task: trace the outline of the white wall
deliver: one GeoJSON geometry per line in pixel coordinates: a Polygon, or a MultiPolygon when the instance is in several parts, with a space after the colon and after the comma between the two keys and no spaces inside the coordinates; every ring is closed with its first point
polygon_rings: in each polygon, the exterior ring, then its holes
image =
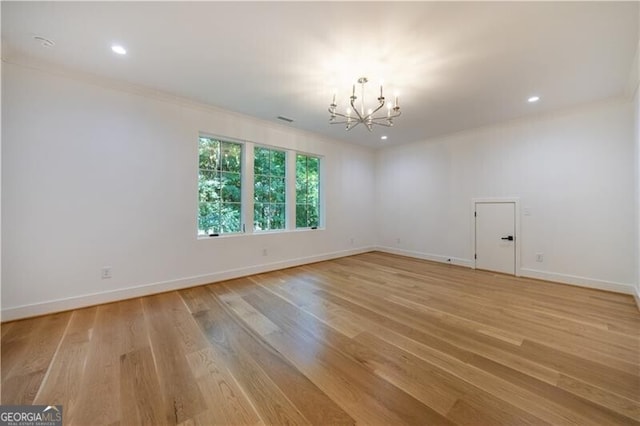
{"type": "Polygon", "coordinates": [[[227,112],[162,100],[109,87],[110,83],[56,75],[11,64],[3,64],[2,119],[2,292],[3,320],[170,289],[365,250],[375,245],[373,215],[374,153],[366,149],[326,139],[286,127],[227,112]],[[197,147],[199,131],[324,155],[327,230],[222,237],[200,240],[196,239],[197,193],[197,147]],[[113,279],[101,280],[99,270],[104,266],[112,266],[113,279]],[[268,257],[262,256],[263,247],[268,249],[268,257]]]}
{"type": "Polygon", "coordinates": [[[635,242],[631,235],[635,228],[634,177],[633,106],[626,99],[583,107],[546,116],[479,129],[410,145],[384,148],[378,152],[376,166],[377,193],[379,244],[385,250],[441,261],[451,258],[454,263],[473,266],[471,200],[480,197],[519,197],[521,207],[530,209],[531,216],[521,216],[521,271],[524,275],[621,291],[630,293],[637,278],[635,270],[635,242]],[[544,253],[544,263],[536,263],[536,252],[544,253]]]}

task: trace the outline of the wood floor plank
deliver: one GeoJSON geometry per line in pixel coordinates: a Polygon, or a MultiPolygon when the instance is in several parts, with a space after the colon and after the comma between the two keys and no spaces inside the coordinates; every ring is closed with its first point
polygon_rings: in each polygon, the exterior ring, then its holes
{"type": "Polygon", "coordinates": [[[371,252],[193,288],[8,323],[0,325],[0,401],[4,404],[63,404],[67,425],[127,425],[364,424],[368,425],[439,424],[478,425],[640,425],[640,313],[631,296],[470,269],[377,252],[371,252]]]}
{"type": "Polygon", "coordinates": [[[71,312],[64,312],[44,317],[36,318],[24,321],[24,328],[29,330],[27,334],[19,336],[19,326],[9,332],[14,332],[15,339],[9,338],[2,342],[3,352],[2,366],[7,369],[2,373],[2,404],[32,404],[35,398],[66,329],[71,316],[71,312]]]}
{"type": "Polygon", "coordinates": [[[82,380],[85,368],[88,351],[97,311],[97,306],[74,311],[70,319],[69,325],[51,365],[34,401],[34,404],[51,405],[63,405],[65,409],[64,414],[74,411],[76,405],[78,401],[80,389],[78,385],[82,380]]]}
{"type": "Polygon", "coordinates": [[[126,354],[149,346],[148,333],[147,325],[145,320],[144,311],[142,304],[142,300],[138,298],[123,301],[119,303],[120,307],[120,331],[122,339],[122,343],[121,354],[126,354]]]}
{"type": "Polygon", "coordinates": [[[95,321],[86,355],[86,363],[81,380],[78,384],[79,390],[77,403],[64,412],[65,424],[75,425],[100,424],[111,424],[119,422],[121,418],[120,396],[120,358],[121,336],[118,331],[118,320],[120,312],[120,304],[108,304],[99,306],[96,313],[95,321]]]}
{"type": "Polygon", "coordinates": [[[122,423],[153,425],[171,424],[163,413],[162,407],[164,406],[162,393],[155,367],[152,352],[149,346],[131,351],[120,356],[120,384],[122,423]]]}
{"type": "Polygon", "coordinates": [[[635,420],[640,420],[640,402],[621,397],[617,394],[589,384],[575,378],[561,374],[556,385],[560,388],[604,407],[610,407],[615,411],[635,420]]]}
{"type": "Polygon", "coordinates": [[[173,425],[194,417],[208,408],[204,398],[188,365],[186,356],[190,353],[206,348],[206,340],[201,334],[196,323],[192,320],[187,308],[177,293],[173,292],[153,296],[143,299],[143,306],[150,343],[163,396],[163,421],[173,425]]]}
{"type": "Polygon", "coordinates": [[[255,409],[229,370],[225,367],[221,357],[214,348],[206,348],[197,352],[189,354],[187,358],[202,392],[205,396],[209,410],[196,416],[196,423],[215,424],[226,425],[231,424],[254,425],[263,423],[255,409]]]}

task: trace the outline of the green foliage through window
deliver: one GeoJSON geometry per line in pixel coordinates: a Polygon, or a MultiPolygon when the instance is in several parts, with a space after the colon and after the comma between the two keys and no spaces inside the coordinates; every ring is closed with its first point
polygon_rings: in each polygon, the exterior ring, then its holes
{"type": "Polygon", "coordinates": [[[204,235],[241,232],[241,182],[242,144],[229,142],[207,137],[199,137],[199,200],[198,235],[204,235]]]}
{"type": "Polygon", "coordinates": [[[320,216],[320,203],[319,190],[320,168],[320,158],[298,154],[296,156],[296,228],[302,228],[315,227],[319,226],[320,216]]]}
{"type": "Polygon", "coordinates": [[[270,230],[285,229],[286,225],[286,152],[262,147],[254,147],[254,230],[270,230]]]}

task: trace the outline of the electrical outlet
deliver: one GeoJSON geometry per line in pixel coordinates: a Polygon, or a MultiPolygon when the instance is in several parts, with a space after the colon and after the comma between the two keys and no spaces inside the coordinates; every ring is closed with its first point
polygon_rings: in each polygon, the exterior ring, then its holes
{"type": "Polygon", "coordinates": [[[112,268],[109,266],[105,267],[104,266],[101,270],[101,278],[104,279],[108,279],[112,278],[112,268]]]}
{"type": "Polygon", "coordinates": [[[543,253],[536,253],[536,262],[541,262],[539,263],[543,262],[543,253]]]}
{"type": "Polygon", "coordinates": [[[267,248],[263,248],[262,253],[263,256],[267,256],[268,255],[268,251],[267,248]]]}

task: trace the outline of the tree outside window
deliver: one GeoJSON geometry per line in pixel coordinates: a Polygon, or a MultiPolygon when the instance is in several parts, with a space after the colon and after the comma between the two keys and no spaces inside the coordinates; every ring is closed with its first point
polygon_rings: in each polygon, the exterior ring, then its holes
{"type": "Polygon", "coordinates": [[[213,138],[200,136],[199,141],[199,179],[198,183],[199,197],[198,235],[209,235],[227,233],[239,233],[242,228],[241,213],[242,209],[241,196],[242,164],[242,144],[220,140],[213,138]]]}
{"type": "Polygon", "coordinates": [[[307,228],[319,226],[320,218],[320,193],[319,189],[320,169],[320,158],[301,154],[296,154],[296,228],[307,228]]]}
{"type": "Polygon", "coordinates": [[[261,147],[254,147],[254,228],[256,231],[285,229],[286,225],[286,152],[278,150],[261,147]]]}

